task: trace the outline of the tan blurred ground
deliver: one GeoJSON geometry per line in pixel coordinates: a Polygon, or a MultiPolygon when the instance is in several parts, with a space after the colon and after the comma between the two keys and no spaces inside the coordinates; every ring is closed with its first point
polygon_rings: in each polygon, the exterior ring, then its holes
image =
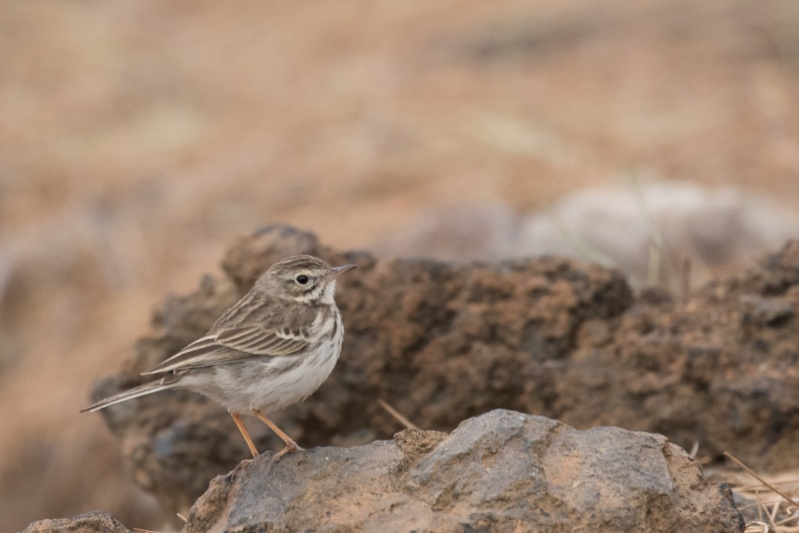
{"type": "Polygon", "coordinates": [[[157,512],[132,490],[118,464],[116,445],[97,416],[79,415],[93,380],[116,369],[138,335],[146,331],[151,309],[167,294],[193,289],[201,273],[213,271],[229,239],[268,222],[286,222],[315,231],[327,243],[343,248],[364,247],[401,230],[421,211],[444,206],[501,202],[520,212],[544,207],[570,191],[629,175],[735,186],[773,196],[788,208],[799,209],[799,6],[796,1],[659,1],[427,2],[158,2],[138,0],[58,2],[4,0],[0,5],[0,401],[0,531],[14,531],[39,518],[71,515],[98,507],[113,512],[130,527],[158,527],[157,512]]]}

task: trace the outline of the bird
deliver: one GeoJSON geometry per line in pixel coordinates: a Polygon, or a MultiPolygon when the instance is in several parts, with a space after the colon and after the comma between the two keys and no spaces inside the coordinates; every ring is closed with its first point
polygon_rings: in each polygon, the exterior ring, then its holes
{"type": "Polygon", "coordinates": [[[318,389],[331,373],[339,357],[344,336],[342,318],[334,299],[337,277],[357,267],[353,264],[333,267],[320,258],[309,255],[296,255],[277,262],[259,277],[250,291],[221,315],[205,335],[154,367],[142,373],[157,379],[101,400],[81,411],[94,412],[125,401],[169,389],[185,389],[201,393],[227,409],[253,456],[257,457],[259,453],[241,419],[242,414],[251,414],[261,420],[285,443],[285,447],[273,456],[272,462],[302,448],[267,417],[265,413],[277,411],[303,400],[318,389]]]}

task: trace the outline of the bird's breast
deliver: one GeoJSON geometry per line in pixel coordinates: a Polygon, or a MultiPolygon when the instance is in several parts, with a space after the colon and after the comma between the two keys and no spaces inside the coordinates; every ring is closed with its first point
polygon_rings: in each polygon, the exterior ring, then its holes
{"type": "Polygon", "coordinates": [[[339,312],[334,308],[331,313],[321,313],[309,329],[311,341],[307,350],[295,355],[265,358],[247,362],[246,373],[250,375],[248,380],[238,380],[238,392],[233,399],[236,404],[235,408],[250,410],[257,409],[266,413],[276,411],[303,400],[319,388],[328,377],[334,368],[339,356],[343,339],[343,326],[339,312]],[[240,406],[242,401],[246,403],[245,407],[240,406]]]}

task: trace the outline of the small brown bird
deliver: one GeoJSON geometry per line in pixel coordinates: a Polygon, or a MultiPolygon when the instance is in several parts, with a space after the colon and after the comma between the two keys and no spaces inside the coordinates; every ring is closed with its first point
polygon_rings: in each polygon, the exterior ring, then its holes
{"type": "Polygon", "coordinates": [[[104,399],[83,410],[93,412],[121,402],[167,389],[186,389],[202,393],[227,408],[255,458],[258,452],[241,420],[241,413],[252,413],[273,430],[285,443],[285,447],[272,458],[276,461],[285,454],[301,449],[295,442],[266,417],[264,413],[282,409],[308,397],[327,379],[339,357],[344,331],[340,313],[334,301],[336,278],[357,265],[346,265],[334,268],[321,259],[306,254],[285,259],[273,265],[256,282],[253,288],[214,323],[207,334],[144,374],[160,376],[157,380],[104,399]]]}

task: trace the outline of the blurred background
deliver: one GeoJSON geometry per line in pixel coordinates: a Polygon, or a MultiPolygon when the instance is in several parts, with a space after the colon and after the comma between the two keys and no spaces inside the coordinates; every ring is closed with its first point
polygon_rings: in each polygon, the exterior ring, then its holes
{"type": "Polygon", "coordinates": [[[262,225],[280,221],[316,232],[324,243],[343,249],[368,249],[382,256],[426,255],[447,259],[485,259],[555,252],[581,256],[625,269],[636,286],[661,279],[655,270],[677,270],[689,257],[693,283],[746,262],[799,232],[799,1],[683,0],[436,1],[241,2],[113,0],[60,2],[2,0],[0,20],[0,446],[0,531],[16,531],[37,519],[69,516],[99,508],[110,512],[130,527],[161,527],[160,510],[128,480],[116,443],[97,415],[81,415],[92,382],[119,369],[137,337],[147,332],[151,312],[167,295],[192,291],[203,273],[218,273],[218,262],[231,239],[262,225]]]}

